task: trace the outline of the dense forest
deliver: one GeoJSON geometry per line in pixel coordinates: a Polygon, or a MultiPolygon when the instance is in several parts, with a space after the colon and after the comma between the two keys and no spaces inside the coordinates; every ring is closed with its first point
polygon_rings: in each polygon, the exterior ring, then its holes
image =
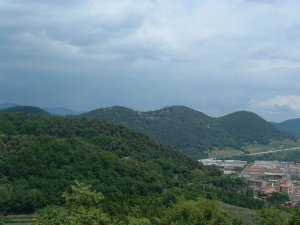
{"type": "MultiPolygon", "coordinates": [[[[68,191],[64,192],[62,196],[64,200],[63,206],[49,206],[42,210],[38,211],[35,225],[74,225],[72,224],[81,225],[157,225],[241,225],[242,221],[231,217],[227,212],[219,208],[216,201],[200,198],[193,200],[188,200],[183,198],[179,198],[171,204],[162,208],[148,206],[147,210],[143,213],[137,208],[133,214],[122,217],[113,217],[104,210],[101,203],[105,197],[101,194],[90,189],[92,187],[76,181],[68,191]]],[[[282,210],[275,208],[262,208],[252,215],[252,224],[263,225],[296,225],[300,224],[300,208],[295,208],[291,210],[282,210]]]]}
{"type": "Polygon", "coordinates": [[[141,134],[135,132],[127,128],[96,119],[49,117],[41,117],[18,113],[2,113],[0,117],[0,168],[2,172],[0,178],[0,210],[4,213],[30,213],[49,205],[54,204],[58,205],[62,204],[62,192],[76,180],[92,185],[95,189],[107,197],[103,200],[103,207],[106,212],[114,216],[130,215],[137,208],[143,212],[149,207],[160,208],[177,201],[178,196],[183,196],[188,199],[195,199],[201,196],[212,199],[219,199],[232,204],[257,209],[263,206],[264,202],[252,198],[252,192],[247,187],[246,183],[239,178],[223,177],[218,169],[214,167],[203,168],[202,165],[178,152],[162,145],[141,134]]]}
{"type": "Polygon", "coordinates": [[[207,153],[211,150],[218,149],[222,149],[228,147],[239,149],[246,145],[251,143],[268,144],[270,139],[281,140],[285,138],[289,138],[293,140],[293,136],[279,130],[269,123],[257,115],[251,112],[242,111],[233,113],[223,117],[217,118],[210,117],[198,111],[182,106],[173,106],[154,111],[146,112],[139,112],[123,107],[116,107],[104,108],[95,110],[81,115],[81,117],[96,118],[128,126],[153,138],[165,144],[181,151],[194,159],[207,157],[207,153]]]}
{"type": "Polygon", "coordinates": [[[217,200],[234,205],[258,210],[262,213],[266,206],[275,203],[272,199],[265,201],[253,198],[253,192],[243,179],[223,176],[217,167],[213,166],[205,167],[179,152],[161,144],[144,135],[123,126],[91,118],[67,117],[58,117],[47,115],[36,116],[23,113],[3,112],[0,115],[0,168],[2,172],[0,176],[0,211],[3,215],[10,213],[29,213],[38,212],[36,224],[86,224],[163,225],[172,224],[177,225],[190,224],[241,224],[218,206],[217,200]],[[93,200],[87,203],[90,196],[93,200]],[[75,190],[80,191],[73,196],[75,190]],[[83,193],[88,194],[82,198],[83,193]]]}

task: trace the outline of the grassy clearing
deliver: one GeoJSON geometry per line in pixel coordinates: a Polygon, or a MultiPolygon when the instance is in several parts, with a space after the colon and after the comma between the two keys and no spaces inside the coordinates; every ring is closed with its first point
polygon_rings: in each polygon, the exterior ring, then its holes
{"type": "Polygon", "coordinates": [[[208,152],[208,157],[211,158],[228,158],[236,156],[244,152],[245,153],[255,153],[264,152],[272,150],[277,150],[289,148],[300,147],[300,140],[296,141],[293,141],[289,139],[285,139],[280,141],[276,140],[271,140],[269,144],[267,145],[257,144],[253,144],[245,146],[242,151],[240,150],[230,148],[221,150],[214,150],[210,152],[208,152]]]}
{"type": "Polygon", "coordinates": [[[234,149],[225,149],[223,150],[216,150],[212,151],[208,154],[209,158],[214,158],[231,157],[242,153],[242,151],[234,149]]]}
{"type": "Polygon", "coordinates": [[[249,153],[255,153],[268,151],[273,150],[285,149],[286,148],[300,147],[300,142],[299,140],[295,142],[291,140],[287,139],[285,139],[281,141],[275,140],[271,140],[269,144],[268,145],[254,144],[249,145],[245,147],[244,151],[248,152],[249,153]]]}
{"type": "Polygon", "coordinates": [[[243,223],[243,225],[251,225],[255,224],[253,220],[253,216],[255,212],[255,210],[253,210],[245,208],[235,206],[223,203],[224,202],[220,202],[219,204],[221,208],[222,208],[230,214],[233,218],[241,220],[243,223]]]}

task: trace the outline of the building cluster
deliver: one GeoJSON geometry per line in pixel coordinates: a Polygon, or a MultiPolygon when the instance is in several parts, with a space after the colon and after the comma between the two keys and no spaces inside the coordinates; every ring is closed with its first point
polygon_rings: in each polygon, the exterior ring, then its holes
{"type": "Polygon", "coordinates": [[[274,192],[280,192],[288,194],[292,204],[296,204],[300,203],[300,164],[290,163],[286,162],[272,161],[255,161],[253,164],[247,165],[240,175],[246,179],[251,187],[255,190],[268,195],[274,192]]]}
{"type": "Polygon", "coordinates": [[[285,193],[289,196],[290,200],[289,204],[293,205],[300,204],[300,163],[296,163],[273,161],[264,161],[258,160],[253,163],[247,165],[247,161],[233,160],[200,159],[202,160],[198,160],[205,166],[214,165],[218,167],[223,171],[224,175],[230,175],[239,176],[245,178],[248,182],[251,187],[257,192],[263,193],[267,195],[271,195],[272,193],[277,192],[285,193]]]}
{"type": "Polygon", "coordinates": [[[246,165],[247,165],[247,161],[233,160],[225,160],[207,159],[202,159],[198,161],[200,162],[205,166],[214,165],[218,167],[223,171],[224,175],[236,175],[238,176],[246,165]]]}

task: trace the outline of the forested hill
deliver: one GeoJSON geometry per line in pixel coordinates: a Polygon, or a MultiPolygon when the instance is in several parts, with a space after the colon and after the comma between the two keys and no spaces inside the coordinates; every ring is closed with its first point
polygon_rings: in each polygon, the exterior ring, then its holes
{"type": "Polygon", "coordinates": [[[139,112],[123,107],[101,108],[81,115],[81,117],[96,118],[125,125],[154,138],[165,144],[175,148],[194,158],[205,157],[208,151],[217,148],[221,149],[227,147],[241,148],[243,145],[254,142],[258,143],[265,144],[271,139],[293,138],[292,136],[279,130],[254,113],[248,112],[238,112],[219,118],[210,117],[198,111],[182,106],[173,106],[154,111],[146,112],[139,112]]]}
{"type": "Polygon", "coordinates": [[[49,204],[61,204],[61,192],[76,179],[93,185],[96,189],[107,196],[105,203],[109,210],[116,210],[112,214],[125,210],[128,204],[136,205],[139,198],[157,194],[167,193],[168,189],[185,186],[193,169],[200,168],[200,165],[177,151],[163,146],[143,135],[135,132],[123,126],[115,125],[96,119],[49,117],[39,117],[21,113],[0,113],[0,120],[0,212],[32,212],[49,204]]]}
{"type": "Polygon", "coordinates": [[[24,113],[32,115],[41,116],[48,116],[52,115],[43,109],[37,107],[31,106],[12,106],[14,107],[5,108],[1,110],[0,109],[0,113],[9,113],[15,112],[24,113]]]}
{"type": "Polygon", "coordinates": [[[254,141],[258,142],[256,143],[267,144],[270,139],[274,139],[278,140],[286,138],[290,138],[293,139],[292,135],[288,135],[288,134],[278,129],[260,117],[256,114],[252,112],[244,111],[238,111],[240,112],[235,112],[219,118],[220,124],[228,133],[234,137],[238,145],[243,145],[248,144],[254,141]]]}
{"type": "Polygon", "coordinates": [[[277,128],[281,130],[291,134],[298,138],[300,138],[300,118],[296,118],[298,119],[293,119],[281,122],[282,123],[273,123],[277,128]]]}

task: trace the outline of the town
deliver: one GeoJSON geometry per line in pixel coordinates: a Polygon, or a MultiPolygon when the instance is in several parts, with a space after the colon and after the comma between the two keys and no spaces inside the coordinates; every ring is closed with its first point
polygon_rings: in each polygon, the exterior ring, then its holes
{"type": "Polygon", "coordinates": [[[300,204],[300,163],[296,163],[275,161],[265,161],[257,160],[253,163],[247,163],[247,161],[231,160],[201,159],[203,160],[198,160],[205,166],[214,165],[218,167],[223,171],[224,175],[238,176],[246,179],[250,187],[252,187],[256,194],[261,193],[266,195],[270,195],[275,192],[279,192],[287,194],[289,197],[290,201],[286,203],[287,206],[291,206],[295,205],[300,204]]]}

